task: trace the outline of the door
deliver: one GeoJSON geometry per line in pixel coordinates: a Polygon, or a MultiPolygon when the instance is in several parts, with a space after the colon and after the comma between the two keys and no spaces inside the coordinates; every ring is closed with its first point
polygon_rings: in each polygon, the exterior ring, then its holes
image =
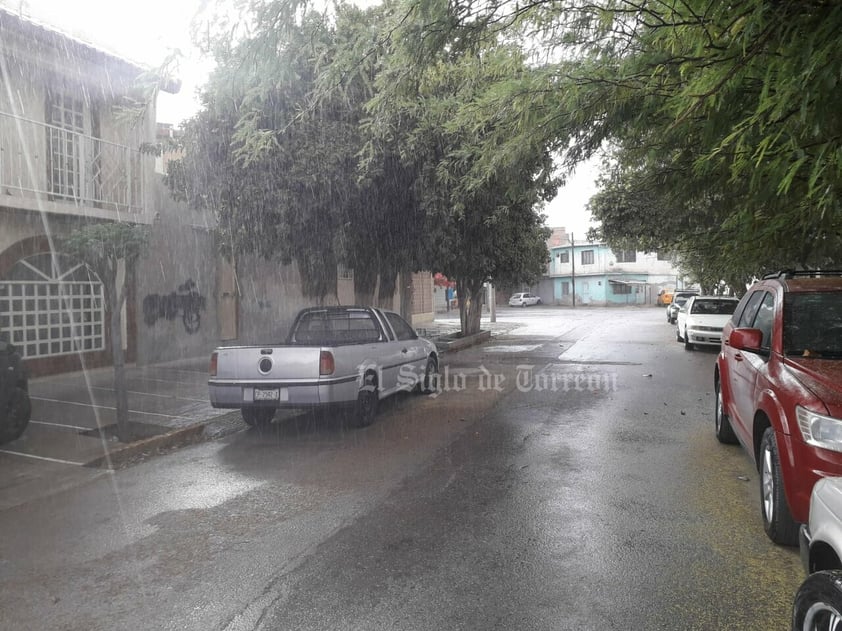
{"type": "Polygon", "coordinates": [[[391,312],[385,312],[384,314],[397,339],[395,343],[397,350],[396,357],[398,365],[394,367],[395,387],[401,386],[403,388],[417,383],[423,376],[426,365],[426,351],[412,327],[402,318],[398,314],[391,312]]]}
{"type": "MultiPolygon", "coordinates": [[[[734,429],[742,435],[749,445],[751,444],[752,428],[755,409],[754,392],[759,367],[765,366],[765,358],[756,353],[737,349],[725,345],[726,353],[728,357],[728,375],[731,404],[729,411],[734,429]]],[[[751,295],[738,321],[737,328],[753,328],[759,311],[763,308],[765,312],[773,308],[773,296],[764,290],[758,290],[751,295]]]]}

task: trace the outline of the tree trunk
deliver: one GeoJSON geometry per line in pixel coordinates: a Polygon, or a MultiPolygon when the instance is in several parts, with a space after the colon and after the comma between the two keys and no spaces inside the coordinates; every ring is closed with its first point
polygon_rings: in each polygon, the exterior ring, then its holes
{"type": "Polygon", "coordinates": [[[401,297],[400,314],[403,319],[410,323],[412,322],[412,296],[413,292],[412,281],[412,273],[407,269],[401,269],[400,273],[401,293],[401,297]]]}
{"type": "Polygon", "coordinates": [[[122,347],[122,338],[121,315],[124,292],[116,287],[116,278],[107,280],[109,286],[106,290],[108,295],[108,300],[111,311],[110,321],[114,388],[116,403],[117,436],[120,442],[130,442],[133,438],[129,424],[127,389],[125,370],[125,359],[122,347]]]}
{"type": "Polygon", "coordinates": [[[381,269],[380,273],[378,295],[378,307],[386,309],[394,309],[394,296],[396,289],[397,273],[393,271],[381,269]]]}
{"type": "Polygon", "coordinates": [[[483,284],[481,280],[460,278],[456,280],[460,313],[461,331],[463,336],[476,334],[480,331],[482,308],[482,304],[483,284]]]}
{"type": "Polygon", "coordinates": [[[296,258],[301,284],[302,292],[305,297],[313,301],[320,306],[325,305],[327,296],[337,296],[337,266],[335,258],[332,253],[304,253],[296,258]]]}
{"type": "Polygon", "coordinates": [[[377,283],[377,271],[374,267],[354,268],[354,280],[355,304],[362,306],[374,306],[374,295],[377,283]]]}

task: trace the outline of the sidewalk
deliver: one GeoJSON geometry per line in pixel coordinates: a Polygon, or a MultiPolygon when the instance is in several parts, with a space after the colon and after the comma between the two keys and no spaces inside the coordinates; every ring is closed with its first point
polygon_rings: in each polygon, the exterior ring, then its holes
{"type": "Polygon", "coordinates": [[[242,424],[238,411],[211,408],[207,395],[207,358],[197,358],[146,366],[128,366],[125,371],[128,386],[129,422],[140,439],[128,444],[119,443],[114,436],[116,421],[116,400],[113,388],[113,372],[110,367],[30,379],[32,415],[29,427],[21,438],[0,448],[0,452],[22,458],[84,466],[119,465],[117,461],[141,456],[145,453],[207,438],[213,438],[239,430],[242,424]]]}
{"type": "MultiPolygon", "coordinates": [[[[239,410],[212,408],[207,395],[208,357],[200,357],[144,366],[126,366],[126,377],[128,385],[129,421],[139,439],[130,443],[119,443],[114,435],[116,424],[116,402],[113,386],[113,370],[109,367],[30,379],[32,417],[29,426],[21,439],[0,447],[0,453],[14,458],[81,466],[116,468],[134,460],[188,443],[218,438],[245,429],[239,410]]],[[[419,333],[435,341],[458,332],[460,328],[458,312],[451,317],[440,318],[429,324],[418,327],[419,333]]],[[[512,324],[490,323],[485,317],[481,327],[495,335],[511,330],[512,324]]]]}

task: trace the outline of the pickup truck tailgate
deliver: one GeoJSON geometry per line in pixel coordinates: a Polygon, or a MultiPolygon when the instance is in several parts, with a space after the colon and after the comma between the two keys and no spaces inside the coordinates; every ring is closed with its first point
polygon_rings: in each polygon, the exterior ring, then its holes
{"type": "Polygon", "coordinates": [[[323,402],[323,386],[319,371],[321,349],[317,346],[313,347],[280,346],[276,347],[226,347],[217,349],[216,373],[209,378],[209,394],[211,403],[214,407],[231,408],[258,406],[276,407],[319,404],[323,402]]]}
{"type": "Polygon", "coordinates": [[[319,379],[319,369],[320,347],[281,346],[279,347],[230,347],[218,349],[216,380],[234,379],[249,382],[307,381],[312,382],[319,379]]]}

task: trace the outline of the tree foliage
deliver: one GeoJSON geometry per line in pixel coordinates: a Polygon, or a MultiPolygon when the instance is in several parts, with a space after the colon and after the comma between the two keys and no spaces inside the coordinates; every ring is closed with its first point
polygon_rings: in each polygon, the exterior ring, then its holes
{"type": "Polygon", "coordinates": [[[606,147],[612,164],[602,183],[607,187],[591,206],[607,240],[678,251],[689,266],[722,269],[723,278],[737,277],[784,265],[827,265],[839,260],[840,222],[839,192],[842,173],[842,139],[839,110],[835,104],[840,78],[835,60],[842,31],[842,5],[828,1],[790,3],[762,0],[715,3],[699,0],[535,3],[525,5],[516,2],[444,3],[427,0],[406,0],[408,18],[399,36],[413,38],[414,61],[425,65],[449,41],[457,41],[462,49],[474,48],[504,34],[532,53],[532,71],[487,93],[481,107],[469,113],[478,121],[498,112],[510,112],[509,134],[488,138],[486,156],[474,166],[474,178],[487,176],[502,153],[516,153],[525,144],[536,141],[561,151],[568,167],[606,147]]]}
{"type": "MultiPolygon", "coordinates": [[[[185,159],[169,172],[170,185],[191,203],[216,210],[226,245],[234,255],[247,252],[298,264],[307,294],[320,301],[334,289],[337,261],[354,268],[358,296],[370,296],[379,276],[380,300],[390,299],[398,276],[421,269],[444,272],[466,282],[464,296],[476,305],[482,282],[495,279],[525,281],[538,277],[546,262],[545,232],[536,209],[554,188],[550,155],[543,143],[534,142],[495,164],[483,177],[473,180],[474,166],[485,158],[486,141],[512,119],[500,116],[479,123],[465,112],[478,108],[486,90],[526,70],[522,53],[510,46],[494,42],[477,52],[446,53],[408,82],[404,81],[406,49],[392,38],[400,8],[395,3],[365,10],[340,4],[326,11],[315,10],[307,3],[278,1],[253,4],[248,34],[234,44],[222,37],[212,44],[220,65],[203,95],[204,109],[187,126],[185,159]]],[[[478,309],[470,324],[478,328],[478,309]]]]}

